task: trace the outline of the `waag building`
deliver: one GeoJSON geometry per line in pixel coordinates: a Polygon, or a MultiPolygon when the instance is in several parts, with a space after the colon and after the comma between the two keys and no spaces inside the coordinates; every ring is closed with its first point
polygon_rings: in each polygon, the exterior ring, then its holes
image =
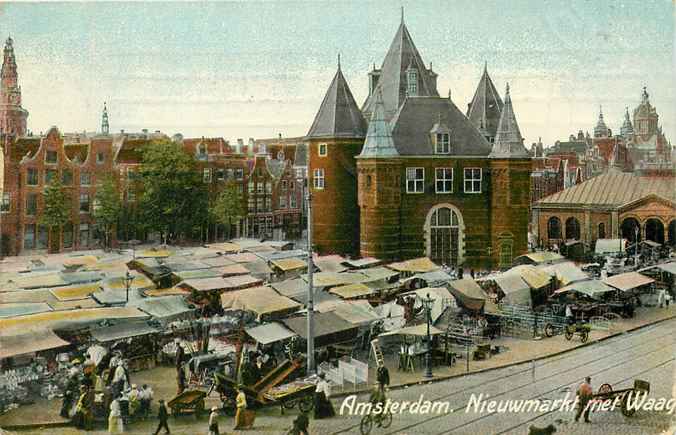
{"type": "Polygon", "coordinates": [[[336,253],[389,260],[426,256],[439,264],[477,268],[510,267],[514,257],[527,251],[528,214],[530,190],[531,159],[524,146],[507,85],[503,100],[497,91],[485,67],[473,98],[464,114],[449,97],[440,97],[437,87],[437,74],[425,64],[415,45],[403,18],[380,68],[369,72],[369,94],[360,109],[339,66],[306,137],[308,148],[308,177],[313,200],[313,240],[315,249],[321,253],[336,253]]]}

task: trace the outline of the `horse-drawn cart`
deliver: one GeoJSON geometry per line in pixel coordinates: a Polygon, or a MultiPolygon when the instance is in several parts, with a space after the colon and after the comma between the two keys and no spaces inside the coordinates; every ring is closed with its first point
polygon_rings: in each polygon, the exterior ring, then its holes
{"type": "Polygon", "coordinates": [[[650,390],[650,386],[649,382],[636,379],[633,388],[622,389],[618,390],[613,390],[611,385],[606,383],[601,385],[597,393],[593,395],[593,400],[602,402],[609,401],[614,402],[619,401],[622,414],[627,417],[631,417],[636,411],[635,407],[631,407],[629,401],[632,395],[644,394],[648,394],[650,390]]]}
{"type": "Polygon", "coordinates": [[[172,415],[176,416],[188,413],[193,413],[197,419],[205,412],[205,400],[207,393],[201,390],[186,390],[169,401],[167,404],[171,411],[172,415]]]}

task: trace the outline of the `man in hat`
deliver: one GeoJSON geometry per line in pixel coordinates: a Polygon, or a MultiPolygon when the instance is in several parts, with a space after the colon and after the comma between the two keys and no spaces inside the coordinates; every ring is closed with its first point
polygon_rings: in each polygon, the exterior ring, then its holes
{"type": "Polygon", "coordinates": [[[579,399],[577,411],[575,417],[575,422],[577,422],[582,414],[584,414],[584,419],[585,423],[591,423],[589,419],[590,408],[589,405],[593,395],[593,390],[591,384],[591,377],[586,377],[584,382],[580,384],[577,391],[577,395],[579,399]]]}
{"type": "Polygon", "coordinates": [[[247,409],[247,403],[246,396],[243,390],[241,384],[236,387],[237,394],[236,399],[236,405],[237,409],[235,417],[235,430],[250,429],[253,425],[255,418],[255,414],[253,410],[247,409]]]}
{"type": "Polygon", "coordinates": [[[214,407],[211,408],[211,411],[209,419],[209,434],[212,435],[220,435],[218,421],[218,408],[214,406],[214,407]]]}
{"type": "Polygon", "coordinates": [[[168,426],[168,413],[163,399],[160,399],[159,402],[158,415],[159,423],[154,435],[158,435],[161,429],[164,428],[166,434],[170,434],[170,430],[168,426]]]}

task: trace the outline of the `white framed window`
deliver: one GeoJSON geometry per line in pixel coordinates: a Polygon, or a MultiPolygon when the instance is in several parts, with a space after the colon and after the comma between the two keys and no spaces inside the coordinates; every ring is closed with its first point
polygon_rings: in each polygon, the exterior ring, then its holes
{"type": "Polygon", "coordinates": [[[259,213],[264,211],[265,204],[264,199],[264,197],[257,197],[256,200],[256,209],[259,213]]]}
{"type": "Polygon", "coordinates": [[[257,181],[256,185],[257,189],[257,193],[262,194],[264,191],[264,182],[260,181],[257,181]]]}
{"type": "Polygon", "coordinates": [[[217,180],[219,181],[223,181],[225,178],[225,169],[217,169],[217,180]]]}
{"type": "Polygon", "coordinates": [[[279,199],[279,208],[284,209],[288,208],[287,207],[287,197],[285,196],[280,196],[279,199]]]}
{"type": "Polygon", "coordinates": [[[450,154],[450,135],[447,133],[436,133],[436,154],[450,154]]]}
{"type": "Polygon", "coordinates": [[[326,143],[320,143],[318,146],[318,154],[320,157],[324,157],[327,156],[328,152],[327,145],[326,143]]]}
{"type": "Polygon", "coordinates": [[[410,69],[407,73],[407,87],[408,95],[411,96],[416,96],[417,94],[417,88],[418,81],[417,74],[417,70],[413,69],[410,69]]]}
{"type": "Polygon", "coordinates": [[[281,190],[282,192],[286,192],[287,190],[287,182],[286,180],[282,180],[281,183],[281,190]]]}
{"type": "Polygon", "coordinates": [[[435,168],[435,179],[436,193],[453,193],[453,168],[435,168]]]}
{"type": "Polygon", "coordinates": [[[290,197],[290,208],[293,209],[297,208],[297,199],[295,194],[292,194],[290,197]]]}
{"type": "Polygon", "coordinates": [[[464,193],[481,193],[482,172],[482,168],[464,168],[464,193]]]}
{"type": "Polygon", "coordinates": [[[91,184],[91,174],[88,172],[81,172],[80,175],[80,185],[86,186],[91,184]]]}
{"type": "Polygon", "coordinates": [[[407,193],[424,193],[424,168],[417,167],[415,168],[406,168],[406,189],[407,193]]]}
{"type": "Polygon", "coordinates": [[[206,183],[210,183],[212,178],[211,170],[209,168],[205,168],[204,170],[203,168],[203,181],[206,183]]]}
{"type": "Polygon", "coordinates": [[[254,213],[255,211],[255,207],[256,201],[255,197],[251,196],[248,199],[248,210],[250,213],[254,213]]]}
{"type": "Polygon", "coordinates": [[[313,183],[315,189],[319,190],[323,190],[325,186],[325,182],[324,169],[315,169],[313,173],[313,183]]]}
{"type": "Polygon", "coordinates": [[[130,188],[130,189],[127,190],[127,201],[130,202],[135,202],[136,200],[136,194],[135,190],[130,188]]]}
{"type": "Polygon", "coordinates": [[[97,164],[101,164],[105,162],[105,156],[103,152],[98,152],[97,155],[96,160],[97,164]]]}
{"type": "Polygon", "coordinates": [[[90,209],[90,199],[89,194],[85,193],[81,193],[80,196],[79,207],[79,211],[82,213],[89,213],[90,209]]]}
{"type": "Polygon", "coordinates": [[[10,193],[8,192],[4,192],[2,196],[2,200],[0,204],[0,212],[10,212],[11,210],[11,202],[10,193]]]}
{"type": "Polygon", "coordinates": [[[250,193],[254,193],[255,189],[255,185],[252,179],[248,183],[248,192],[250,193]]]}
{"type": "Polygon", "coordinates": [[[237,169],[235,169],[235,179],[240,180],[242,180],[244,175],[244,173],[243,169],[239,168],[237,169]]]}
{"type": "Polygon", "coordinates": [[[265,185],[265,189],[266,193],[271,194],[272,192],[272,183],[270,182],[266,182],[265,185]]]}

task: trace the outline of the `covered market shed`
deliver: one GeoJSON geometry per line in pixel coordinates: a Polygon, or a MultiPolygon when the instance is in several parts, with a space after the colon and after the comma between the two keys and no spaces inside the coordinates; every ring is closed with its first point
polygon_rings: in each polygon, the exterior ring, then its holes
{"type": "MultiPolygon", "coordinates": [[[[328,312],[324,313],[315,313],[313,318],[314,322],[315,347],[320,347],[347,342],[356,339],[359,329],[358,325],[351,324],[333,312],[328,312]]],[[[307,320],[306,316],[298,316],[282,320],[283,324],[302,338],[307,341],[307,320]]]]}

